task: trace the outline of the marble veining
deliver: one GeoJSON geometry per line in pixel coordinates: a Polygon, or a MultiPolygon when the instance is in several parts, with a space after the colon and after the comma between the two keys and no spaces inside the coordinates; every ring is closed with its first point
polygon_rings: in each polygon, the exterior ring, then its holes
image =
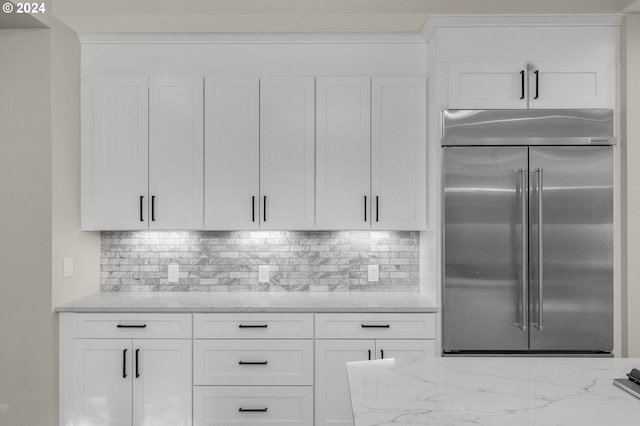
{"type": "Polygon", "coordinates": [[[279,292],[242,293],[234,292],[221,293],[201,292],[100,292],[57,307],[57,312],[437,312],[438,308],[432,301],[418,293],[381,293],[279,292]]]}
{"type": "Polygon", "coordinates": [[[362,292],[418,292],[420,237],[418,232],[380,231],[125,231],[125,232],[101,232],[101,291],[129,291],[133,292],[158,291],[265,292],[269,291],[362,292]],[[177,264],[180,268],[179,283],[169,283],[167,279],[169,264],[177,264]],[[380,266],[379,282],[369,282],[366,277],[369,264],[380,266]],[[268,265],[270,269],[270,282],[258,283],[258,269],[259,265],[268,265]]]}
{"type": "Polygon", "coordinates": [[[452,426],[635,426],[640,425],[640,400],[613,385],[611,380],[624,377],[632,368],[640,368],[640,359],[606,358],[464,358],[403,359],[348,363],[347,368],[355,426],[406,426],[429,425],[452,426]]]}

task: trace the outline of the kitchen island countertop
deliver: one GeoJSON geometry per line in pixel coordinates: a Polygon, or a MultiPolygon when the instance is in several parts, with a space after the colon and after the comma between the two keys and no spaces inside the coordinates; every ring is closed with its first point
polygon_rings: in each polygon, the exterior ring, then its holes
{"type": "Polygon", "coordinates": [[[100,292],[57,307],[57,312],[381,312],[426,313],[439,311],[437,305],[426,297],[416,292],[276,292],[100,292]]]}
{"type": "Polygon", "coordinates": [[[470,358],[460,357],[406,360],[394,359],[348,363],[347,367],[355,426],[391,425],[398,426],[436,425],[447,426],[515,426],[601,426],[605,425],[630,426],[640,424],[640,400],[612,384],[613,378],[623,378],[632,368],[640,368],[640,359],[608,358],[470,358]]]}

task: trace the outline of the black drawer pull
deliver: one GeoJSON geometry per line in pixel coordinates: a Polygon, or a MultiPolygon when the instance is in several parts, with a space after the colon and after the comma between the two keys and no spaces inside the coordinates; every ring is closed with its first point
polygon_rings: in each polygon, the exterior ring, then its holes
{"type": "Polygon", "coordinates": [[[268,324],[239,324],[238,327],[241,328],[267,328],[268,326],[268,324]]]}
{"type": "Polygon", "coordinates": [[[267,412],[268,408],[267,407],[263,408],[258,408],[260,409],[254,408],[242,408],[242,407],[237,411],[242,412],[267,412]]]}
{"type": "Polygon", "coordinates": [[[139,353],[140,349],[136,349],[135,354],[135,377],[138,378],[140,377],[139,370],[139,353]]]}
{"type": "Polygon", "coordinates": [[[124,349],[123,352],[123,368],[122,377],[124,378],[128,377],[127,376],[126,370],[127,372],[126,364],[126,357],[127,349],[124,349]]]}
{"type": "Polygon", "coordinates": [[[361,328],[390,328],[390,324],[361,324],[361,328]]]}
{"type": "Polygon", "coordinates": [[[146,324],[136,325],[123,324],[119,324],[118,323],[117,328],[146,328],[147,325],[146,324]]]}
{"type": "Polygon", "coordinates": [[[239,361],[239,365],[267,365],[268,363],[268,361],[239,361]]]}
{"type": "Polygon", "coordinates": [[[144,222],[143,211],[143,202],[144,196],[141,195],[139,198],[139,199],[140,221],[143,222],[144,222]]]}
{"type": "Polygon", "coordinates": [[[384,359],[384,352],[381,348],[380,352],[381,354],[381,359],[384,359]]]}

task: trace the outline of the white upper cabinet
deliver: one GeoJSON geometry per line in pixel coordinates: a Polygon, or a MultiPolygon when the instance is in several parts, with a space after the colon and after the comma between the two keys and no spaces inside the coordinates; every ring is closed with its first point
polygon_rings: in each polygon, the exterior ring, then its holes
{"type": "Polygon", "coordinates": [[[152,78],[150,82],[149,100],[149,191],[150,229],[202,229],[203,223],[203,78],[152,78]]]}
{"type": "Polygon", "coordinates": [[[371,110],[369,77],[318,77],[316,84],[316,229],[371,229],[370,193],[370,152],[371,142],[370,118],[371,110]]]}
{"type": "Polygon", "coordinates": [[[372,172],[371,199],[372,229],[397,230],[421,230],[426,228],[426,79],[422,77],[373,77],[372,82],[372,172]]]}
{"type": "Polygon", "coordinates": [[[206,78],[205,83],[205,167],[204,225],[205,229],[242,230],[259,228],[259,184],[260,156],[259,78],[206,78]]]}
{"type": "Polygon", "coordinates": [[[260,228],[267,229],[309,230],[314,228],[314,140],[314,110],[314,77],[292,77],[288,78],[261,78],[260,97],[260,228]]]}
{"type": "Polygon", "coordinates": [[[594,108],[613,108],[613,95],[609,89],[609,70],[613,65],[606,62],[537,62],[529,65],[529,107],[533,109],[594,108]]]}
{"type": "Polygon", "coordinates": [[[613,65],[607,62],[542,62],[524,63],[520,62],[508,63],[497,62],[487,63],[470,63],[458,62],[449,64],[449,109],[558,109],[581,108],[613,108],[613,95],[610,83],[611,79],[609,70],[613,65]]]}
{"type": "Polygon", "coordinates": [[[148,182],[148,79],[144,77],[132,78],[110,78],[96,79],[93,88],[93,114],[84,123],[86,136],[94,141],[92,145],[83,147],[87,152],[92,153],[89,166],[83,166],[84,172],[91,171],[93,180],[83,177],[83,229],[111,229],[126,230],[146,228],[148,223],[146,209],[148,182]]]}
{"type": "Polygon", "coordinates": [[[518,63],[493,63],[450,63],[449,68],[449,108],[454,109],[527,109],[527,89],[526,64],[518,63]]]}

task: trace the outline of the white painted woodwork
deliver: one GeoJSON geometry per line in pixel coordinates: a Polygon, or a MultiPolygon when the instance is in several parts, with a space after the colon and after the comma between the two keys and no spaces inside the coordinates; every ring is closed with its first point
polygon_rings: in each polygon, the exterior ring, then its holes
{"type": "Polygon", "coordinates": [[[372,77],[372,86],[372,229],[403,230],[426,230],[426,210],[426,154],[427,150],[426,129],[426,77],[372,77]]]}
{"type": "Polygon", "coordinates": [[[172,78],[151,78],[149,90],[149,207],[151,211],[154,196],[155,222],[152,217],[149,222],[149,229],[203,229],[203,82],[202,78],[170,77],[172,78]]]}
{"type": "Polygon", "coordinates": [[[133,350],[132,355],[134,360],[132,372],[133,388],[133,425],[172,426],[191,426],[192,420],[191,340],[160,339],[156,340],[141,340],[133,340],[133,350]],[[136,366],[136,351],[138,351],[137,370],[136,366]]]}
{"type": "Polygon", "coordinates": [[[376,359],[405,358],[411,359],[415,358],[436,357],[435,344],[435,340],[417,339],[413,339],[411,340],[376,340],[376,359]]]}
{"type": "Polygon", "coordinates": [[[82,314],[74,314],[72,320],[74,338],[163,338],[191,338],[192,334],[191,327],[192,322],[191,314],[123,313],[86,313],[82,314]],[[130,325],[144,326],[144,328],[136,328],[118,327],[118,325],[130,325]]]}
{"type": "Polygon", "coordinates": [[[313,426],[313,388],[309,386],[305,387],[279,386],[195,386],[194,390],[194,426],[273,426],[277,425],[298,426],[313,426]],[[263,412],[241,412],[240,408],[247,409],[268,409],[263,412]]]}
{"type": "Polygon", "coordinates": [[[224,313],[216,313],[212,314],[193,314],[194,339],[209,338],[236,339],[290,339],[313,338],[313,314],[267,313],[228,314],[224,313]]]}
{"type": "Polygon", "coordinates": [[[313,340],[255,340],[194,340],[194,385],[313,385],[313,340]],[[263,365],[240,365],[240,362],[267,362],[263,365]]]}
{"type": "Polygon", "coordinates": [[[414,339],[435,338],[435,324],[436,318],[435,314],[417,313],[342,313],[338,314],[315,314],[315,338],[355,339],[414,339]],[[368,326],[384,326],[382,327],[366,327],[368,326]]]}
{"type": "Polygon", "coordinates": [[[317,77],[316,85],[316,229],[334,230],[339,229],[370,229],[371,225],[370,169],[371,131],[370,121],[371,110],[369,77],[317,77]]]}
{"type": "MultiPolygon", "coordinates": [[[[88,135],[92,140],[93,156],[92,160],[93,186],[83,193],[83,197],[93,200],[93,217],[87,217],[88,211],[83,212],[83,223],[88,229],[122,230],[146,229],[148,225],[146,205],[147,200],[148,178],[147,160],[148,150],[148,79],[144,77],[96,78],[93,87],[93,103],[92,132],[88,135]],[[141,195],[144,205],[141,222],[140,203],[141,195]]],[[[87,184],[91,181],[87,178],[83,185],[87,184]]]]}
{"type": "Polygon", "coordinates": [[[375,340],[317,340],[315,349],[316,359],[315,382],[315,426],[353,426],[353,420],[346,367],[347,362],[368,360],[370,355],[372,360],[375,355],[375,340]]]}
{"type": "Polygon", "coordinates": [[[607,62],[535,62],[530,65],[529,76],[529,86],[530,90],[529,107],[533,109],[594,108],[614,108],[614,97],[611,89],[609,69],[614,68],[612,64],[607,62]],[[538,71],[538,97],[536,100],[536,84],[534,71],[538,71]]]}
{"type": "Polygon", "coordinates": [[[262,78],[260,88],[260,209],[260,228],[266,229],[309,230],[314,229],[314,194],[315,180],[314,171],[315,131],[314,116],[314,77],[290,77],[288,78],[262,78]]]}
{"type": "Polygon", "coordinates": [[[72,418],[68,424],[79,425],[106,426],[132,426],[132,385],[131,381],[132,369],[132,343],[130,339],[75,339],[73,343],[73,366],[71,384],[71,388],[64,391],[72,392],[72,418]],[[127,373],[123,378],[123,371],[127,373]],[[124,364],[126,361],[126,371],[124,364]]]}
{"type": "Polygon", "coordinates": [[[259,225],[259,188],[260,152],[259,81],[257,77],[220,78],[208,76],[205,80],[205,166],[204,225],[205,229],[227,230],[238,230],[257,229],[259,225]]]}
{"type": "Polygon", "coordinates": [[[458,62],[449,64],[449,109],[527,109],[527,67],[525,62],[501,62],[479,63],[458,62]],[[523,87],[523,76],[520,72],[524,72],[524,90],[523,87]]]}

